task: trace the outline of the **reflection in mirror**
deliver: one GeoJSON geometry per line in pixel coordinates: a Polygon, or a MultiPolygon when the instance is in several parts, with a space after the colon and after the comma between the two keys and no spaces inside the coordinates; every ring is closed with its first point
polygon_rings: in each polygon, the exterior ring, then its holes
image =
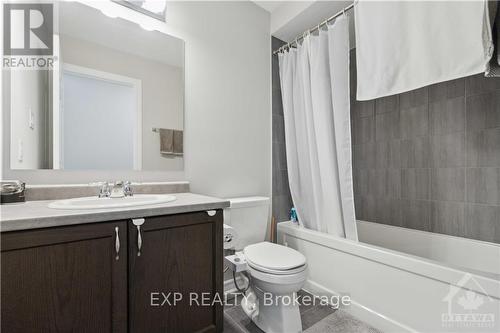
{"type": "Polygon", "coordinates": [[[183,170],[183,150],[184,58],[184,41],[156,31],[146,31],[136,24],[119,18],[111,18],[92,8],[79,3],[60,2],[58,13],[59,22],[54,31],[55,53],[58,59],[53,70],[13,70],[3,77],[10,87],[10,117],[11,122],[10,153],[11,169],[119,170],[183,170]]]}
{"type": "Polygon", "coordinates": [[[128,7],[132,9],[140,12],[144,14],[160,20],[165,21],[166,4],[167,0],[143,0],[139,1],[135,0],[112,0],[115,2],[128,7]]]}

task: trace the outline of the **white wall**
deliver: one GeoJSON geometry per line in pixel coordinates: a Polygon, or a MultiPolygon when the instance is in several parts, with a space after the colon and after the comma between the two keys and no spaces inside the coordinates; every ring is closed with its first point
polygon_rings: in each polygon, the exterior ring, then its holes
{"type": "MultiPolygon", "coordinates": [[[[143,21],[143,25],[159,29],[185,40],[186,47],[185,152],[185,163],[186,177],[191,183],[191,191],[224,197],[248,195],[270,195],[271,185],[271,93],[270,20],[269,13],[250,2],[169,2],[167,10],[167,25],[131,12],[124,7],[108,2],[106,6],[114,8],[119,15],[143,21]]],[[[103,179],[127,178],[134,180],[164,181],[185,178],[181,172],[133,172],[119,173],[110,171],[101,173],[53,171],[5,171],[2,178],[19,178],[31,184],[38,183],[88,182],[103,179]]],[[[94,7],[104,6],[100,3],[92,3],[94,7]]]]}
{"type": "Polygon", "coordinates": [[[186,131],[185,152],[186,173],[193,191],[223,197],[250,195],[269,195],[271,187],[271,120],[270,53],[269,14],[254,4],[247,2],[178,2],[169,4],[167,11],[167,22],[182,32],[182,37],[186,42],[186,131]]]}
{"type": "Polygon", "coordinates": [[[10,153],[11,167],[23,169],[38,169],[47,167],[46,163],[47,153],[45,140],[46,134],[46,120],[47,115],[46,110],[46,101],[48,93],[47,87],[48,77],[47,71],[22,70],[10,71],[10,86],[11,84],[10,96],[11,108],[16,111],[11,114],[12,121],[11,126],[17,130],[12,132],[11,140],[13,148],[10,153]],[[30,126],[30,112],[33,120],[32,129],[30,126]]]}

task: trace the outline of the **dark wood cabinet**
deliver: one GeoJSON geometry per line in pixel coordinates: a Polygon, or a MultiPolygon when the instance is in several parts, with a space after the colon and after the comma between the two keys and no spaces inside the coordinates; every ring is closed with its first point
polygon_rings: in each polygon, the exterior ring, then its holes
{"type": "Polygon", "coordinates": [[[1,240],[1,331],[21,333],[34,332],[127,332],[127,224],[124,220],[117,222],[2,233],[1,240]],[[116,256],[117,234],[120,244],[118,261],[116,256]]]}
{"type": "Polygon", "coordinates": [[[141,248],[138,256],[139,230],[130,220],[1,233],[1,333],[20,332],[123,332],[140,333],[171,332],[175,333],[192,332],[223,332],[223,307],[219,301],[223,294],[222,210],[218,210],[215,215],[201,212],[147,218],[140,228],[141,248]],[[117,236],[119,241],[119,251],[117,255],[117,236]]]}
{"type": "Polygon", "coordinates": [[[215,332],[217,327],[222,327],[222,307],[215,294],[222,295],[222,255],[222,211],[211,217],[205,212],[148,218],[140,228],[142,243],[140,256],[138,246],[138,235],[139,231],[135,225],[129,223],[129,326],[131,332],[215,332]]]}

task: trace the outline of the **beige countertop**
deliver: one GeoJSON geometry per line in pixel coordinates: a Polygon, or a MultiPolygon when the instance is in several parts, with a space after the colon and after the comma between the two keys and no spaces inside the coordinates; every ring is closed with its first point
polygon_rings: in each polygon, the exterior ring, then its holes
{"type": "Polygon", "coordinates": [[[154,216],[175,214],[208,210],[222,209],[229,207],[229,201],[222,199],[190,193],[172,193],[177,199],[171,202],[161,204],[109,209],[95,209],[69,210],[53,209],[47,206],[54,200],[28,201],[24,203],[0,205],[0,232],[43,228],[108,221],[154,216]]]}

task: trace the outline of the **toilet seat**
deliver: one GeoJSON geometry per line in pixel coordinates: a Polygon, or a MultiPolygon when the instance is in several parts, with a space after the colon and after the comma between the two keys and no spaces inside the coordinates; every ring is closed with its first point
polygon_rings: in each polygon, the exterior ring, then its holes
{"type": "Polygon", "coordinates": [[[249,265],[248,269],[253,280],[254,279],[259,280],[267,283],[279,285],[291,285],[299,283],[303,283],[307,277],[307,265],[302,266],[300,271],[293,273],[288,274],[285,272],[281,274],[277,274],[265,272],[259,270],[249,265]]]}
{"type": "Polygon", "coordinates": [[[279,270],[273,269],[259,265],[246,258],[247,264],[247,265],[255,270],[257,270],[264,273],[278,275],[287,275],[299,273],[305,270],[307,266],[306,264],[303,265],[292,269],[286,270],[279,270]]]}
{"type": "Polygon", "coordinates": [[[280,245],[268,242],[262,242],[257,244],[249,245],[243,250],[248,266],[258,271],[269,274],[278,275],[291,275],[299,273],[306,269],[306,258],[299,252],[293,249],[280,245]]]}

